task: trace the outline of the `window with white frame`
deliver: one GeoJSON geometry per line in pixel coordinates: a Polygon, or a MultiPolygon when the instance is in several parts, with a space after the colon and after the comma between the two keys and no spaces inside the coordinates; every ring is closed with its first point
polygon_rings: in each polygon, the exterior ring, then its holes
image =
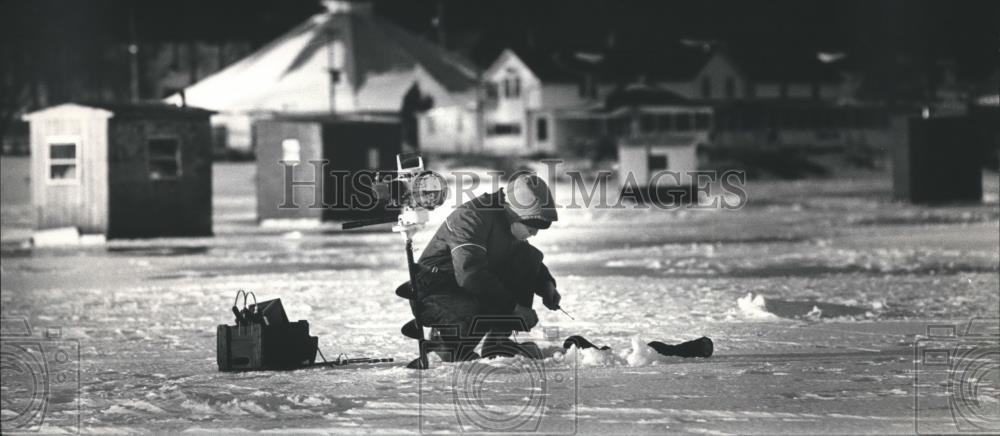
{"type": "Polygon", "coordinates": [[[521,79],[513,69],[507,71],[506,76],[503,80],[504,96],[506,98],[519,98],[521,94],[521,79]]]}
{"type": "Polygon", "coordinates": [[[650,153],[647,158],[648,170],[651,172],[666,170],[669,168],[669,157],[665,154],[654,154],[650,153]]]}
{"type": "Polygon", "coordinates": [[[48,162],[47,167],[48,175],[47,180],[52,183],[77,183],[79,180],[79,160],[80,152],[79,148],[80,142],[78,137],[64,136],[54,136],[47,139],[47,152],[48,162]]]}
{"type": "Polygon", "coordinates": [[[536,121],[536,139],[542,142],[547,141],[549,136],[548,127],[548,119],[544,117],[539,117],[536,121]]]}
{"type": "Polygon", "coordinates": [[[178,178],[181,174],[181,154],[180,143],[177,138],[152,138],[148,140],[148,160],[149,176],[151,180],[169,180],[178,178]]]}
{"type": "Polygon", "coordinates": [[[487,136],[521,135],[521,125],[518,123],[491,123],[487,125],[487,136]]]}
{"type": "Polygon", "coordinates": [[[290,165],[297,165],[301,160],[301,146],[299,140],[294,138],[288,138],[281,141],[282,156],[282,161],[290,165]]]}

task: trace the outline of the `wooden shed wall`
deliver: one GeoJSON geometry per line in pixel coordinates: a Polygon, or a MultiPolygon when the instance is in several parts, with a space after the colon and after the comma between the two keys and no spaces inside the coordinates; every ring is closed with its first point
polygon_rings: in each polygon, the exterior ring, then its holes
{"type": "Polygon", "coordinates": [[[103,111],[80,108],[71,108],[63,110],[55,110],[47,115],[31,118],[31,177],[32,202],[35,213],[35,229],[43,229],[75,226],[83,233],[105,233],[108,225],[108,218],[107,114],[103,111]],[[53,136],[73,136],[79,139],[76,152],[78,157],[78,181],[73,183],[54,183],[49,180],[48,151],[48,139],[53,136]]]}
{"type": "MultiPolygon", "coordinates": [[[[396,123],[352,122],[324,123],[323,130],[323,147],[324,157],[330,160],[330,170],[346,170],[352,173],[365,170],[390,171],[396,170],[395,156],[401,152],[401,125],[396,123]],[[372,168],[369,163],[369,154],[372,149],[377,150],[378,157],[377,168],[372,168]]],[[[364,207],[351,201],[351,195],[357,195],[360,201],[365,201],[368,194],[359,193],[357,183],[349,183],[342,189],[328,189],[324,191],[325,203],[333,205],[345,205],[350,207],[327,208],[323,210],[323,220],[366,219],[395,214],[396,212],[387,211],[383,205],[375,207],[364,207]],[[342,194],[347,198],[336,198],[342,194]]],[[[337,182],[330,177],[327,184],[335,187],[337,182]]]]}
{"type": "Polygon", "coordinates": [[[176,236],[206,236],[212,234],[212,179],[211,128],[207,114],[203,117],[130,118],[111,118],[110,123],[109,181],[111,204],[108,238],[124,238],[176,236]],[[150,176],[148,141],[152,138],[178,138],[181,152],[180,176],[175,179],[152,180],[150,176]]]}
{"type": "Polygon", "coordinates": [[[896,197],[919,203],[980,202],[982,198],[981,153],[972,119],[964,116],[925,119],[911,118],[909,122],[908,144],[905,149],[897,150],[894,162],[896,197]]]}
{"type": "Polygon", "coordinates": [[[322,191],[322,187],[297,187],[292,189],[292,201],[298,208],[279,208],[285,201],[285,167],[279,163],[283,158],[282,142],[287,139],[297,139],[300,145],[300,163],[293,167],[293,179],[297,181],[308,181],[315,180],[315,167],[310,161],[322,159],[321,125],[317,122],[297,121],[258,121],[254,126],[254,144],[256,152],[257,176],[257,213],[258,221],[269,219],[320,219],[322,212],[321,208],[313,208],[317,191],[322,191]]]}

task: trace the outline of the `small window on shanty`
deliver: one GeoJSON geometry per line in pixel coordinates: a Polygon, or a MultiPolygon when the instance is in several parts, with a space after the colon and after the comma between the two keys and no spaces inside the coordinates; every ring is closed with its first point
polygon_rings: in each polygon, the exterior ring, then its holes
{"type": "Polygon", "coordinates": [[[647,159],[649,172],[653,172],[668,169],[668,164],[669,164],[667,155],[650,154],[647,159]]]}
{"type": "Polygon", "coordinates": [[[380,160],[379,149],[370,146],[367,150],[367,161],[369,169],[379,169],[379,162],[380,160]]]}
{"type": "Polygon", "coordinates": [[[548,141],[548,118],[541,117],[536,120],[536,137],[538,141],[548,141]]]}
{"type": "Polygon", "coordinates": [[[730,99],[736,98],[736,88],[735,79],[732,77],[727,77],[725,86],[726,88],[726,97],[730,99]]]}
{"type": "Polygon", "coordinates": [[[179,140],[175,138],[156,138],[148,140],[148,158],[149,176],[151,180],[168,180],[178,178],[181,174],[181,153],[179,140]]]}
{"type": "Polygon", "coordinates": [[[48,180],[53,183],[77,183],[79,180],[79,140],[75,138],[63,137],[54,137],[49,139],[48,144],[48,180]]]}
{"type": "Polygon", "coordinates": [[[710,98],[712,95],[712,89],[711,78],[706,76],[702,78],[701,85],[701,93],[703,98],[710,98]]]}
{"type": "Polygon", "coordinates": [[[301,162],[301,146],[298,139],[291,138],[282,140],[281,144],[282,154],[282,161],[293,166],[301,162]]]}

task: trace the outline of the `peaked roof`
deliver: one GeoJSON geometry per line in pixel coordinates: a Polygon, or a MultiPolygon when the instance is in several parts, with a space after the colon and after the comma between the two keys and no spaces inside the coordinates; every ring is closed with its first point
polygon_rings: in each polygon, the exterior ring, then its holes
{"type": "MultiPolygon", "coordinates": [[[[422,73],[446,90],[452,92],[465,91],[475,86],[478,70],[472,63],[373,14],[368,4],[354,4],[350,8],[336,9],[315,15],[246,57],[184,89],[188,101],[215,109],[227,109],[233,106],[253,106],[248,100],[266,100],[268,91],[283,92],[291,88],[296,92],[302,92],[303,83],[309,80],[317,81],[320,75],[328,77],[329,60],[333,57],[331,42],[340,41],[343,48],[343,71],[349,83],[356,92],[377,77],[384,76],[392,77],[391,81],[408,80],[422,73]]],[[[178,101],[180,96],[173,96],[167,100],[178,101]]]]}
{"type": "Polygon", "coordinates": [[[712,57],[712,52],[700,48],[690,47],[679,44],[664,44],[652,52],[641,50],[620,51],[610,54],[610,63],[619,67],[623,72],[635,77],[646,77],[650,80],[657,81],[683,81],[693,79],[712,57]]]}
{"type": "Polygon", "coordinates": [[[519,49],[511,51],[526,64],[538,78],[544,82],[574,82],[578,81],[587,74],[595,73],[599,74],[603,55],[597,54],[595,60],[591,60],[587,57],[577,55],[587,55],[586,53],[566,52],[545,52],[537,50],[519,49]]]}
{"type": "Polygon", "coordinates": [[[283,74],[287,75],[302,67],[316,52],[326,49],[329,41],[340,36],[345,42],[345,61],[352,84],[355,88],[361,87],[369,75],[385,72],[410,69],[419,65],[446,88],[452,91],[460,91],[474,85],[477,77],[477,69],[472,63],[389,22],[374,15],[369,10],[361,10],[321,14],[306,22],[305,28],[295,29],[310,35],[308,41],[283,74]]]}
{"type": "Polygon", "coordinates": [[[135,103],[123,102],[71,102],[51,106],[29,113],[26,117],[44,116],[59,110],[88,108],[101,110],[107,112],[107,116],[112,116],[116,118],[165,118],[206,117],[216,112],[189,106],[182,107],[158,102],[139,102],[135,103]]]}
{"type": "Polygon", "coordinates": [[[815,51],[736,46],[731,48],[725,45],[718,47],[708,46],[693,46],[682,44],[665,44],[653,52],[643,51],[622,51],[609,53],[607,63],[620,69],[622,74],[626,74],[636,77],[645,76],[654,81],[685,81],[694,79],[697,75],[714,56],[722,56],[733,64],[736,69],[747,78],[757,81],[835,81],[839,79],[839,73],[836,66],[821,62],[817,57],[815,51]]]}
{"type": "Polygon", "coordinates": [[[749,78],[756,81],[808,81],[831,82],[836,81],[841,77],[836,65],[820,61],[816,51],[794,50],[769,50],[765,48],[756,49],[724,50],[724,54],[734,61],[736,67],[749,78]]]}
{"type": "Polygon", "coordinates": [[[612,110],[623,107],[656,106],[701,106],[701,103],[686,98],[674,92],[663,88],[642,83],[633,83],[613,91],[607,98],[605,102],[605,109],[612,110]]]}
{"type": "Polygon", "coordinates": [[[513,49],[517,56],[543,81],[562,82],[576,82],[586,75],[593,75],[602,82],[623,84],[644,77],[667,81],[692,79],[711,58],[711,53],[688,47],[660,46],[656,51],[642,50],[603,49],[567,51],[552,51],[524,49],[513,49]]]}

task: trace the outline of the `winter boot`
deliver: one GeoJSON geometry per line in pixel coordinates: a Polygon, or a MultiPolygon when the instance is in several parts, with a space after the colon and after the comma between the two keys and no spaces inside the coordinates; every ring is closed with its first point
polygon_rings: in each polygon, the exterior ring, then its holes
{"type": "Polygon", "coordinates": [[[482,357],[511,357],[520,355],[532,359],[543,359],[544,357],[539,347],[533,342],[529,342],[519,343],[512,340],[505,333],[490,332],[483,343],[482,352],[482,357]]]}
{"type": "Polygon", "coordinates": [[[479,341],[473,341],[455,336],[441,334],[441,330],[437,328],[433,328],[431,332],[430,339],[423,344],[427,351],[436,353],[442,361],[447,362],[469,361],[481,358],[474,350],[479,341]]]}
{"type": "Polygon", "coordinates": [[[597,348],[601,350],[608,350],[611,348],[608,346],[603,346],[599,347],[595,345],[589,341],[585,338],[581,336],[574,335],[569,337],[564,341],[563,348],[568,349],[572,346],[575,345],[578,349],[597,348]]]}

